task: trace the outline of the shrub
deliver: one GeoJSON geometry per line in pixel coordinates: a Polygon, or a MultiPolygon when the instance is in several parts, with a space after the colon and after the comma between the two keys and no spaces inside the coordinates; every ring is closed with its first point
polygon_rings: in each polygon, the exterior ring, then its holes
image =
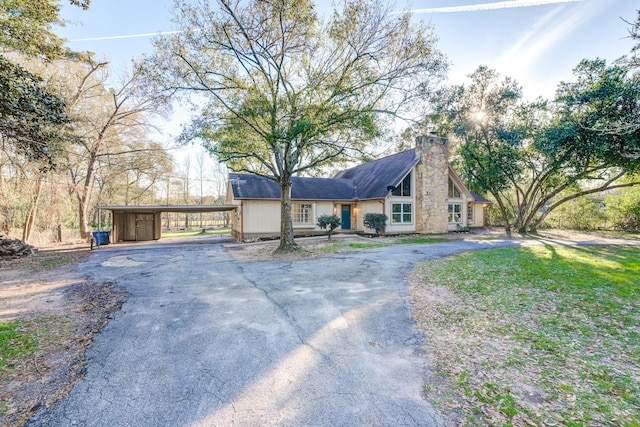
{"type": "Polygon", "coordinates": [[[334,230],[341,225],[341,221],[339,217],[335,215],[328,215],[324,214],[326,215],[321,215],[318,219],[317,225],[322,229],[327,229],[328,238],[330,241],[334,230]]]}
{"type": "Polygon", "coordinates": [[[631,188],[621,189],[618,194],[606,197],[606,205],[607,213],[614,228],[629,231],[636,232],[640,231],[640,188],[634,187],[631,188]]]}
{"type": "Polygon", "coordinates": [[[366,213],[363,220],[365,226],[376,231],[376,235],[383,234],[385,230],[386,226],[386,222],[388,219],[387,215],[378,213],[366,213]]]}

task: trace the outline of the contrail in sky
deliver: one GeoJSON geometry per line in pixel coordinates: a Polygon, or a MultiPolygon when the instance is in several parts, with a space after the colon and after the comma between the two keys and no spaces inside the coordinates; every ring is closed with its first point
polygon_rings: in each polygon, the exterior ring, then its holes
{"type": "MultiPolygon", "coordinates": [[[[507,1],[495,2],[458,6],[420,9],[414,9],[409,11],[417,14],[426,13],[440,13],[463,12],[485,11],[509,8],[514,8],[538,6],[552,4],[580,2],[585,0],[511,0],[507,1]]],[[[177,30],[175,31],[164,31],[152,33],[112,36],[95,37],[70,40],[70,42],[97,41],[136,38],[150,37],[168,34],[182,33],[184,30],[177,30]]]]}
{"type": "Polygon", "coordinates": [[[410,12],[417,13],[441,13],[462,12],[485,11],[509,8],[514,8],[538,6],[552,4],[576,2],[580,2],[584,0],[509,0],[511,1],[506,1],[486,3],[447,7],[442,7],[422,9],[414,9],[410,12]]]}
{"type": "Polygon", "coordinates": [[[70,42],[97,41],[123,39],[134,38],[151,37],[160,35],[181,33],[185,31],[181,30],[176,30],[174,31],[164,31],[151,33],[135,34],[130,35],[108,36],[99,37],[76,39],[70,40],[70,42]]]}

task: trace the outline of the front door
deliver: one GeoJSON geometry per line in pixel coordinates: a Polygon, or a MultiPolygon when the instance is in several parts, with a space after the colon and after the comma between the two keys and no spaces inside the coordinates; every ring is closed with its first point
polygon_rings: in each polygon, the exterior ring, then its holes
{"type": "Polygon", "coordinates": [[[351,228],[351,205],[341,205],[341,228],[344,230],[350,230],[351,228]]]}

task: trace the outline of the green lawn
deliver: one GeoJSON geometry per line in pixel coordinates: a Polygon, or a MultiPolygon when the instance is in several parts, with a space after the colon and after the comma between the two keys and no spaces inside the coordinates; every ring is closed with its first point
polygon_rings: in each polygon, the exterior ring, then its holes
{"type": "Polygon", "coordinates": [[[25,325],[17,321],[6,323],[0,321],[0,369],[12,368],[13,362],[16,358],[22,355],[31,353],[36,350],[36,341],[34,337],[25,331],[25,325]]]}
{"type": "Polygon", "coordinates": [[[436,237],[422,236],[407,236],[403,237],[392,238],[388,240],[378,240],[373,238],[369,241],[365,240],[361,242],[343,242],[339,239],[334,239],[329,243],[318,248],[313,248],[309,250],[309,254],[323,254],[334,253],[349,250],[359,250],[379,248],[399,244],[431,244],[452,242],[460,239],[453,239],[436,237]]]}
{"type": "Polygon", "coordinates": [[[163,231],[161,235],[163,239],[177,238],[181,238],[197,236],[213,235],[222,234],[230,234],[231,230],[228,228],[217,228],[211,230],[206,228],[204,233],[202,229],[183,230],[175,231],[163,231]]]}
{"type": "Polygon", "coordinates": [[[462,414],[464,425],[567,425],[571,426],[594,425],[639,426],[640,415],[640,248],[622,247],[575,247],[543,245],[526,248],[506,248],[473,252],[421,264],[412,291],[415,318],[427,337],[427,345],[437,378],[426,385],[426,395],[445,412],[462,414]]]}

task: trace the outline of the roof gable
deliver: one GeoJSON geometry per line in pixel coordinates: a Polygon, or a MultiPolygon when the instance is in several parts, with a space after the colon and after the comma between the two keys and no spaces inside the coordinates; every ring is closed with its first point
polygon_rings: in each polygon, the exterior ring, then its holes
{"type": "Polygon", "coordinates": [[[333,179],[350,179],[355,183],[357,196],[360,200],[384,198],[388,195],[387,187],[399,185],[404,178],[418,162],[419,160],[414,149],[405,151],[382,158],[338,172],[333,179]]]}

